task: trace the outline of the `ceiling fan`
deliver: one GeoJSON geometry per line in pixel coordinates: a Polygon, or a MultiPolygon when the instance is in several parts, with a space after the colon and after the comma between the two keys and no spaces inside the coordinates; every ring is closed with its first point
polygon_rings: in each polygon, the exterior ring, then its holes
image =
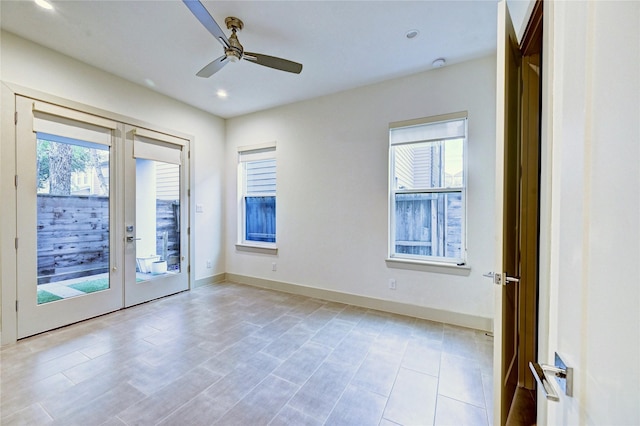
{"type": "Polygon", "coordinates": [[[236,62],[243,59],[253,63],[275,69],[298,74],[302,71],[302,64],[280,58],[257,53],[246,52],[236,36],[236,32],[242,30],[244,25],[242,21],[235,17],[227,17],[225,20],[226,27],[232,31],[231,36],[227,37],[213,18],[204,6],[199,0],[182,0],[185,4],[202,25],[224,46],[224,54],[207,65],[199,71],[196,75],[200,77],[208,78],[225,66],[228,62],[236,62]]]}

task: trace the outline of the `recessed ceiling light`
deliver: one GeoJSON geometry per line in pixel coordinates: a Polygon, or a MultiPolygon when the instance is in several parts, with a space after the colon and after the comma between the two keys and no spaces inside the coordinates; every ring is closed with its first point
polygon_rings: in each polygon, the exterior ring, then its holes
{"type": "Polygon", "coordinates": [[[217,97],[223,99],[228,97],[228,96],[227,92],[221,89],[216,92],[217,97]]]}
{"type": "Polygon", "coordinates": [[[412,39],[418,36],[419,35],[419,31],[416,29],[411,29],[406,32],[405,35],[407,39],[412,39]]]}
{"type": "Polygon", "coordinates": [[[432,67],[434,68],[438,68],[442,67],[446,64],[446,60],[443,58],[437,58],[439,59],[435,59],[432,63],[432,67]]]}
{"type": "Polygon", "coordinates": [[[147,78],[143,81],[150,87],[155,87],[155,82],[149,78],[147,78]]]}
{"type": "Polygon", "coordinates": [[[53,8],[52,4],[50,3],[46,0],[34,0],[36,4],[42,8],[49,10],[52,10],[53,8]]]}

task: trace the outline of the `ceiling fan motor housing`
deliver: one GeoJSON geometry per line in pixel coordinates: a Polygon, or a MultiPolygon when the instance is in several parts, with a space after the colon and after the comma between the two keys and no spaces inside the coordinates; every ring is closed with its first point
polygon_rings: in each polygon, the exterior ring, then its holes
{"type": "Polygon", "coordinates": [[[228,39],[229,43],[229,47],[225,49],[225,53],[227,57],[230,61],[235,62],[241,59],[243,55],[243,51],[244,51],[243,47],[237,38],[236,34],[236,30],[234,27],[232,34],[228,39]]]}

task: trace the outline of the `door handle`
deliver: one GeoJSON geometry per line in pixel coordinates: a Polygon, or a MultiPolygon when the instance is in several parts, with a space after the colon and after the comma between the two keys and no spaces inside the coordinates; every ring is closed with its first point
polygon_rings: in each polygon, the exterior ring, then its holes
{"type": "Polygon", "coordinates": [[[540,364],[533,362],[529,362],[529,366],[535,379],[541,387],[546,398],[552,401],[559,401],[559,397],[558,394],[545,373],[547,371],[553,374],[558,381],[559,388],[562,388],[567,396],[573,396],[573,368],[567,367],[556,352],[555,357],[555,366],[540,364]]]}
{"type": "Polygon", "coordinates": [[[132,236],[127,236],[126,238],[126,242],[130,243],[138,240],[141,240],[141,238],[135,238],[132,236]]]}

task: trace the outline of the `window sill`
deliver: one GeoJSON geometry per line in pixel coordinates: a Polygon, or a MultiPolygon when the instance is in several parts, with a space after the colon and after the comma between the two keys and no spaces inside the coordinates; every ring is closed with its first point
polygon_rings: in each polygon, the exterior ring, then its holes
{"type": "Polygon", "coordinates": [[[273,255],[277,255],[278,250],[276,246],[272,246],[250,245],[237,243],[235,246],[238,251],[266,254],[273,255]]]}
{"type": "Polygon", "coordinates": [[[428,272],[432,272],[455,275],[466,276],[470,276],[471,267],[467,265],[458,265],[450,263],[433,262],[394,258],[387,258],[385,260],[387,267],[394,268],[428,272]]]}

